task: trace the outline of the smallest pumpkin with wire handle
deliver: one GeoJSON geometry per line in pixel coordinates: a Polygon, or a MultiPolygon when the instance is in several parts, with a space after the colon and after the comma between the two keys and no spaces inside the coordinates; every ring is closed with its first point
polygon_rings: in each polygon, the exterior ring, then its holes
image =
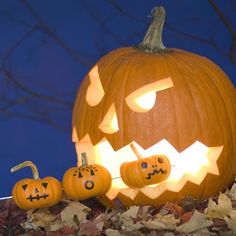
{"type": "Polygon", "coordinates": [[[87,157],[85,152],[81,153],[82,165],[78,167],[73,167],[67,170],[64,175],[63,180],[63,186],[65,194],[70,198],[74,200],[85,200],[92,197],[99,197],[107,193],[111,186],[112,178],[109,172],[104,166],[96,164],[92,164],[88,165],[87,161],[87,157]]]}
{"type": "Polygon", "coordinates": [[[50,207],[55,205],[61,200],[62,196],[62,186],[60,182],[56,178],[52,177],[46,177],[40,180],[37,167],[30,161],[26,161],[11,168],[11,172],[17,171],[25,167],[30,167],[33,175],[33,179],[23,179],[17,182],[14,186],[12,190],[12,195],[15,202],[21,209],[28,210],[33,209],[50,207]]]}

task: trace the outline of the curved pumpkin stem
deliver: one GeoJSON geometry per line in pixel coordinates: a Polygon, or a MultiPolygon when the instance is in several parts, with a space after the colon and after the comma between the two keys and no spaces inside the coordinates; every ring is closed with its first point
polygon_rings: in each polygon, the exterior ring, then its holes
{"type": "Polygon", "coordinates": [[[137,149],[134,145],[135,144],[131,143],[130,146],[133,151],[139,160],[144,158],[143,157],[140,153],[139,153],[137,149]]]}
{"type": "Polygon", "coordinates": [[[33,178],[35,179],[39,179],[39,175],[38,170],[35,164],[30,161],[27,161],[23,162],[11,168],[11,172],[14,172],[19,170],[25,167],[30,167],[32,171],[33,178]]]}
{"type": "Polygon", "coordinates": [[[84,167],[88,165],[87,160],[87,156],[86,152],[82,152],[84,153],[81,153],[82,167],[84,167]]]}
{"type": "Polygon", "coordinates": [[[168,51],[168,50],[164,45],[162,41],[162,37],[163,27],[165,20],[165,11],[164,7],[160,6],[161,7],[156,7],[152,10],[151,15],[151,16],[153,19],[147,31],[143,40],[137,47],[137,49],[141,50],[141,51],[153,53],[157,52],[158,53],[168,51]]]}

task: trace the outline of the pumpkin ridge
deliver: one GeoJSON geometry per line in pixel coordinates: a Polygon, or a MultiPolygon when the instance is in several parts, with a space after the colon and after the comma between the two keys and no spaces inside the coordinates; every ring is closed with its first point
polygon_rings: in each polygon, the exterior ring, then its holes
{"type": "MultiPolygon", "coordinates": [[[[173,74],[172,70],[172,66],[169,66],[170,60],[171,62],[172,54],[166,53],[165,55],[166,59],[165,64],[163,61],[163,65],[165,65],[166,69],[170,75],[171,78],[174,78],[175,76],[175,71],[173,74]]],[[[178,120],[176,115],[174,117],[174,121],[175,125],[174,126],[176,130],[175,134],[176,136],[176,140],[175,138],[176,144],[174,146],[179,152],[180,146],[179,140],[180,140],[178,120]]],[[[170,102],[171,100],[173,111],[174,109],[173,113],[176,114],[176,103],[174,97],[173,93],[170,89],[169,94],[170,92],[170,102]]],[[[171,142],[167,139],[169,143],[170,142],[171,144],[173,140],[171,140],[171,142]]],[[[162,57],[160,58],[164,61],[165,59],[162,57]]],[[[174,86],[175,88],[175,83],[173,80],[174,86]]]]}
{"type": "MultiPolygon", "coordinates": [[[[224,100],[225,95],[223,95],[221,89],[217,86],[215,82],[215,77],[216,77],[218,76],[214,76],[214,71],[207,66],[209,71],[210,70],[211,70],[211,74],[213,75],[214,78],[212,78],[212,76],[210,74],[206,73],[205,73],[208,77],[208,79],[209,77],[211,82],[212,80],[212,85],[214,86],[217,91],[219,96],[220,96],[220,103],[221,101],[224,106],[226,114],[227,113],[226,117],[228,122],[227,122],[231,129],[229,130],[232,130],[232,126],[231,122],[232,123],[230,119],[228,118],[230,117],[229,114],[228,107],[225,103],[224,101],[225,99],[224,100]]],[[[201,63],[202,61],[202,64],[207,65],[203,62],[205,61],[200,60],[201,63]]],[[[233,136],[231,131],[231,135],[232,139],[230,140],[233,140],[233,136]]],[[[225,124],[224,122],[223,126],[225,124]]],[[[216,105],[215,106],[216,108],[216,105]]]]}
{"type": "MultiPolygon", "coordinates": [[[[179,72],[181,76],[182,81],[185,81],[185,86],[188,88],[184,90],[187,91],[188,91],[189,94],[193,104],[195,113],[195,117],[197,117],[198,123],[197,127],[200,127],[201,131],[201,136],[204,136],[203,127],[203,122],[199,113],[202,111],[199,112],[198,107],[194,98],[194,95],[191,86],[189,84],[188,79],[186,79],[186,76],[190,77],[189,76],[191,75],[185,75],[180,69],[179,72]]],[[[176,65],[178,65],[180,60],[184,63],[183,64],[188,66],[189,61],[192,61],[192,57],[193,55],[189,53],[187,54],[190,56],[189,60],[184,59],[182,54],[178,53],[176,56],[176,58],[172,58],[176,65]]],[[[201,137],[197,137],[198,139],[201,137]]],[[[198,90],[201,91],[201,90],[202,89],[198,90]]]]}
{"type": "MultiPolygon", "coordinates": [[[[223,94],[222,91],[216,83],[217,82],[213,79],[212,78],[213,84],[218,91],[219,96],[220,94],[221,99],[220,99],[225,108],[225,112],[227,113],[226,117],[228,122],[227,122],[230,127],[231,128],[225,129],[229,131],[230,129],[230,137],[231,135],[230,141],[228,138],[226,144],[228,144],[229,140],[232,144],[233,145],[228,145],[233,147],[232,151],[232,155],[236,156],[236,151],[233,150],[236,149],[236,139],[234,139],[233,132],[233,125],[231,125],[236,123],[236,122],[234,122],[229,118],[232,117],[229,110],[230,109],[225,103],[225,96],[229,96],[227,94],[223,94]]],[[[230,182],[229,178],[230,180],[231,178],[231,182],[233,181],[230,173],[235,172],[236,161],[234,161],[234,165],[228,165],[226,158],[223,158],[225,159],[220,161],[224,161],[224,166],[229,166],[226,168],[230,168],[230,171],[227,171],[228,175],[224,174],[224,177],[230,182]]],[[[203,65],[208,67],[210,71],[214,78],[216,78],[219,76],[215,76],[215,71],[217,68],[213,67],[213,66],[210,62],[210,69],[208,63],[207,66],[205,60],[200,61],[203,65]]],[[[229,136],[227,134],[223,136],[225,137],[225,136],[229,136]]],[[[235,114],[236,116],[236,112],[234,112],[235,114]]],[[[235,111],[235,109],[232,110],[235,111]]],[[[232,160],[234,160],[233,157],[232,160]]],[[[236,133],[236,128],[235,131],[236,133]]],[[[232,95],[234,95],[233,93],[232,95]]],[[[223,130],[222,132],[224,132],[223,130]]],[[[227,86],[228,88],[228,85],[227,86]]]]}
{"type": "MultiPolygon", "coordinates": [[[[218,91],[221,97],[221,100],[225,107],[225,109],[227,113],[227,118],[229,122],[228,123],[230,124],[230,128],[232,128],[229,130],[233,130],[232,121],[229,117],[232,117],[229,114],[229,110],[227,105],[225,103],[225,98],[224,100],[225,95],[222,94],[222,91],[216,83],[214,79],[212,79],[214,85],[218,91]]],[[[210,70],[212,74],[213,76],[214,74],[214,78],[218,76],[215,76],[215,70],[219,68],[212,68],[213,66],[211,62],[209,63],[208,63],[207,67],[211,69],[210,70]]],[[[200,62],[206,66],[205,60],[201,60],[200,62]]],[[[233,109],[235,116],[236,114],[236,109],[233,109]]],[[[232,134],[231,136],[233,141],[234,140],[235,140],[232,134]]],[[[222,82],[226,81],[222,79],[222,82]]],[[[224,73],[224,77],[226,76],[224,72],[223,75],[224,73]]],[[[226,86],[228,87],[228,83],[226,86]]],[[[232,92],[232,96],[234,95],[232,92]]],[[[236,99],[236,94],[235,97],[236,99]]],[[[231,134],[233,133],[232,131],[231,134]]],[[[236,145],[235,148],[236,150],[236,145]]],[[[235,125],[234,127],[236,127],[235,125]]],[[[236,132],[236,129],[235,130],[236,132]]]]}
{"type": "MultiPolygon", "coordinates": [[[[189,57],[188,61],[192,61],[196,67],[199,74],[198,76],[198,80],[201,81],[196,83],[195,86],[197,86],[199,89],[196,90],[195,95],[193,94],[191,86],[189,86],[189,82],[185,80],[185,76],[183,76],[189,89],[187,90],[191,92],[191,97],[194,98],[197,94],[198,96],[197,97],[202,97],[202,96],[207,97],[208,101],[210,98],[210,101],[213,111],[212,113],[215,114],[217,110],[215,102],[216,103],[212,97],[214,94],[210,96],[209,93],[205,93],[207,92],[209,87],[212,87],[212,80],[210,76],[206,71],[206,70],[199,66],[198,64],[202,57],[199,56],[194,54],[188,53],[187,56],[189,57]],[[206,75],[210,80],[206,79],[205,78],[206,75]],[[202,85],[200,86],[199,87],[199,82],[202,85]],[[199,95],[200,93],[202,95],[200,96],[199,95]],[[205,87],[204,88],[204,89],[201,88],[205,87]]],[[[202,113],[202,108],[203,104],[199,103],[200,104],[200,108],[196,105],[196,101],[193,99],[193,104],[195,105],[196,115],[199,119],[201,130],[201,134],[203,138],[203,139],[199,137],[201,141],[209,146],[215,145],[219,145],[222,143],[213,143],[215,144],[210,143],[206,143],[207,138],[206,137],[206,132],[203,132],[203,127],[204,122],[201,118],[200,114],[202,113]]],[[[212,116],[212,115],[208,110],[204,110],[207,118],[212,116]]],[[[183,55],[179,54],[181,55],[178,55],[180,61],[181,59],[186,65],[186,60],[183,60],[183,55]]],[[[215,116],[215,119],[217,119],[218,123],[222,123],[220,122],[219,121],[218,116],[215,116]]]]}
{"type": "MultiPolygon", "coordinates": [[[[128,79],[131,72],[133,62],[138,60],[137,59],[136,56],[140,54],[139,53],[138,50],[135,50],[135,52],[130,59],[132,59],[133,60],[129,61],[127,70],[126,74],[127,80],[126,78],[122,84],[123,89],[124,87],[124,94],[127,94],[127,85],[129,81],[129,79],[128,79]]],[[[124,141],[122,140],[126,140],[127,138],[126,138],[127,134],[126,132],[123,132],[123,130],[125,130],[124,124],[127,122],[123,122],[125,119],[126,121],[125,114],[124,110],[126,106],[127,109],[130,109],[126,103],[127,102],[123,101],[124,105],[123,104],[122,109],[119,109],[120,113],[118,117],[119,117],[118,119],[121,123],[122,121],[122,135],[123,135],[121,143],[122,142],[124,141]],[[120,121],[119,119],[120,118],[120,121]]],[[[130,139],[129,137],[128,140],[129,139],[130,139]]]]}

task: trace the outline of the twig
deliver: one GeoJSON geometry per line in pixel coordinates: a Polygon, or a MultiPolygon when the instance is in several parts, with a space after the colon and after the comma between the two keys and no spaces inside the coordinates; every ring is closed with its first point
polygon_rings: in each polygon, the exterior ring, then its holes
{"type": "Polygon", "coordinates": [[[30,1],[25,0],[21,0],[22,4],[28,9],[31,14],[38,22],[39,23],[36,27],[40,29],[53,39],[54,41],[55,42],[61,46],[71,57],[80,63],[85,66],[91,66],[92,62],[90,62],[81,57],[75,50],[71,48],[59,37],[56,34],[49,26],[44,20],[33,7],[31,3],[28,2],[30,1]]]}
{"type": "Polygon", "coordinates": [[[229,56],[231,62],[235,65],[236,65],[236,60],[235,56],[236,48],[236,32],[230,22],[217,5],[214,0],[208,0],[208,1],[220,19],[225,26],[227,30],[230,34],[232,38],[230,47],[229,56]]]}

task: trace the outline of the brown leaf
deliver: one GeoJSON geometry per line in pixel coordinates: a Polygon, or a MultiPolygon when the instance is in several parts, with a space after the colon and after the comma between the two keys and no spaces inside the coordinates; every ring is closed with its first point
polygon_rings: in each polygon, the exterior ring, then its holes
{"type": "Polygon", "coordinates": [[[68,235],[76,233],[75,232],[75,230],[67,226],[63,226],[63,229],[62,227],[60,231],[65,235],[68,235]]]}
{"type": "Polygon", "coordinates": [[[183,233],[187,234],[199,231],[213,225],[213,221],[209,220],[208,220],[206,215],[195,210],[192,217],[191,218],[188,222],[181,225],[176,228],[177,231],[183,233]]]}
{"type": "Polygon", "coordinates": [[[176,219],[174,215],[174,214],[163,215],[157,214],[153,220],[146,221],[142,221],[143,226],[147,227],[149,229],[163,230],[164,229],[174,230],[176,227],[177,223],[179,223],[179,219],[176,219]]]}
{"type": "Polygon", "coordinates": [[[181,223],[184,223],[188,222],[191,218],[193,214],[193,211],[188,212],[184,213],[181,217],[181,223]]]}
{"type": "Polygon", "coordinates": [[[165,210],[167,210],[168,214],[173,214],[176,216],[174,217],[180,218],[184,212],[183,208],[176,203],[170,202],[168,202],[164,207],[165,210]]]}
{"type": "Polygon", "coordinates": [[[100,235],[100,232],[96,226],[96,224],[95,223],[91,221],[87,221],[86,223],[81,223],[80,225],[79,234],[82,235],[91,236],[95,236],[100,235]]]}
{"type": "Polygon", "coordinates": [[[56,216],[51,214],[50,213],[48,209],[40,209],[38,210],[32,210],[27,212],[27,220],[22,224],[25,229],[29,229],[36,230],[43,228],[46,230],[49,230],[51,226],[56,219],[56,216]]]}
{"type": "Polygon", "coordinates": [[[79,229],[79,224],[87,221],[86,217],[88,213],[91,209],[79,202],[75,201],[74,202],[70,202],[67,207],[63,209],[63,210],[60,214],[63,224],[67,226],[75,229],[79,229]]]}

